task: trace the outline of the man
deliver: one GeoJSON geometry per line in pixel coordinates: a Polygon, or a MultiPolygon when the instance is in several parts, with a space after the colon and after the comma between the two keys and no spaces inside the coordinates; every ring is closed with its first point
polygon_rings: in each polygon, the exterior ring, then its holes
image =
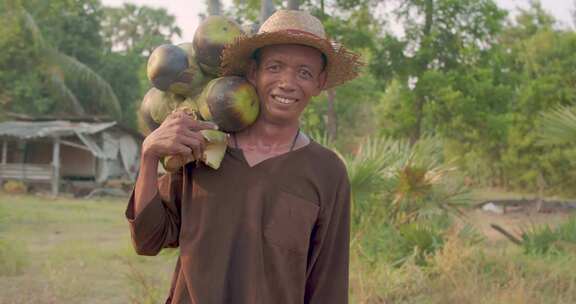
{"type": "Polygon", "coordinates": [[[159,159],[166,155],[189,153],[200,156],[205,146],[204,138],[197,131],[216,127],[208,123],[193,120],[183,113],[174,113],[143,142],[141,170],[126,212],[136,250],[139,254],[155,255],[164,247],[180,247],[180,254],[167,303],[190,303],[209,304],[232,303],[261,304],[302,303],[333,304],[348,303],[348,264],[350,208],[348,179],[344,165],[336,155],[308,138],[299,128],[299,118],[311,98],[326,88],[333,87],[355,77],[359,65],[357,56],[326,40],[322,24],[310,14],[297,11],[278,11],[265,22],[256,36],[242,38],[223,51],[223,70],[226,75],[244,75],[256,87],[260,100],[260,114],[256,122],[247,129],[232,135],[228,149],[219,169],[213,170],[203,165],[187,165],[177,173],[166,175],[157,180],[156,171],[159,159]]]}

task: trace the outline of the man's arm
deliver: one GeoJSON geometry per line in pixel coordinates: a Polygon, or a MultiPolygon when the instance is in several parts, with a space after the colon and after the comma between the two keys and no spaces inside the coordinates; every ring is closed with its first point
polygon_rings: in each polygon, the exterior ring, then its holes
{"type": "Polygon", "coordinates": [[[141,255],[156,255],[162,248],[169,247],[176,247],[178,243],[179,230],[180,226],[181,191],[182,187],[183,171],[181,170],[176,173],[166,174],[159,179],[157,177],[157,167],[154,167],[150,164],[146,164],[142,161],[142,166],[133,192],[126,210],[126,217],[129,223],[134,247],[137,253],[141,255]]]}
{"type": "Polygon", "coordinates": [[[156,255],[163,247],[176,247],[178,243],[178,238],[180,226],[180,211],[183,171],[171,174],[167,174],[158,180],[157,171],[159,160],[166,155],[185,154],[194,154],[197,159],[201,157],[206,143],[203,136],[197,131],[204,129],[213,129],[215,125],[194,120],[184,113],[176,112],[170,115],[159,128],[146,137],[142,145],[142,153],[140,168],[135,187],[126,211],[126,216],[130,225],[134,246],[138,254],[147,255],[156,255]]]}
{"type": "Polygon", "coordinates": [[[330,207],[323,210],[318,225],[318,229],[312,240],[313,251],[310,257],[310,264],[307,276],[305,298],[304,304],[321,304],[325,303],[338,304],[348,304],[349,261],[350,219],[350,188],[347,176],[344,174],[338,185],[338,190],[333,202],[330,207]]]}

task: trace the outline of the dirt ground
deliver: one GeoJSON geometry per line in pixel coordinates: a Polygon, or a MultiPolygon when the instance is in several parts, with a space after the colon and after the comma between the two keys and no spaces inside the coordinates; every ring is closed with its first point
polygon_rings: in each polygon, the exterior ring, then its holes
{"type": "Polygon", "coordinates": [[[521,231],[530,229],[535,226],[547,225],[554,226],[560,224],[571,216],[576,215],[576,205],[572,202],[553,200],[544,200],[540,206],[542,207],[537,211],[537,200],[524,198],[518,199],[505,198],[503,199],[493,199],[480,201],[475,208],[466,213],[465,221],[471,224],[480,232],[485,236],[487,241],[497,242],[506,240],[505,236],[490,225],[496,224],[518,238],[521,238],[521,231]],[[491,208],[483,208],[488,204],[492,204],[491,208]]]}

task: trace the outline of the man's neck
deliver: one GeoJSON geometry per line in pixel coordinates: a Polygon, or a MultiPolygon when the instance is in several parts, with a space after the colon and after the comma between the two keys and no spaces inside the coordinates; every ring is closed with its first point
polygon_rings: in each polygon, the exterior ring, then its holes
{"type": "Polygon", "coordinates": [[[263,120],[258,120],[251,126],[235,135],[239,144],[240,148],[251,150],[259,150],[279,152],[290,148],[292,145],[299,129],[299,125],[298,122],[287,124],[275,124],[269,123],[263,120]]]}

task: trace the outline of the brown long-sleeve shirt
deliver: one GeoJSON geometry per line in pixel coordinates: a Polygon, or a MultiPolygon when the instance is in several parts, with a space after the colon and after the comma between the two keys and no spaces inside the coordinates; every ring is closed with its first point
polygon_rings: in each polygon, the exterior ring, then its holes
{"type": "Polygon", "coordinates": [[[189,164],[178,173],[165,175],[159,181],[159,194],[135,218],[133,197],[130,201],[126,213],[131,229],[134,246],[139,254],[155,255],[164,247],[180,247],[180,255],[173,279],[169,303],[219,304],[223,303],[254,304],[348,304],[349,225],[350,221],[350,191],[345,166],[335,154],[313,141],[305,147],[264,161],[252,167],[248,165],[239,149],[229,148],[219,170],[213,170],[204,166],[195,167],[189,164]]]}

